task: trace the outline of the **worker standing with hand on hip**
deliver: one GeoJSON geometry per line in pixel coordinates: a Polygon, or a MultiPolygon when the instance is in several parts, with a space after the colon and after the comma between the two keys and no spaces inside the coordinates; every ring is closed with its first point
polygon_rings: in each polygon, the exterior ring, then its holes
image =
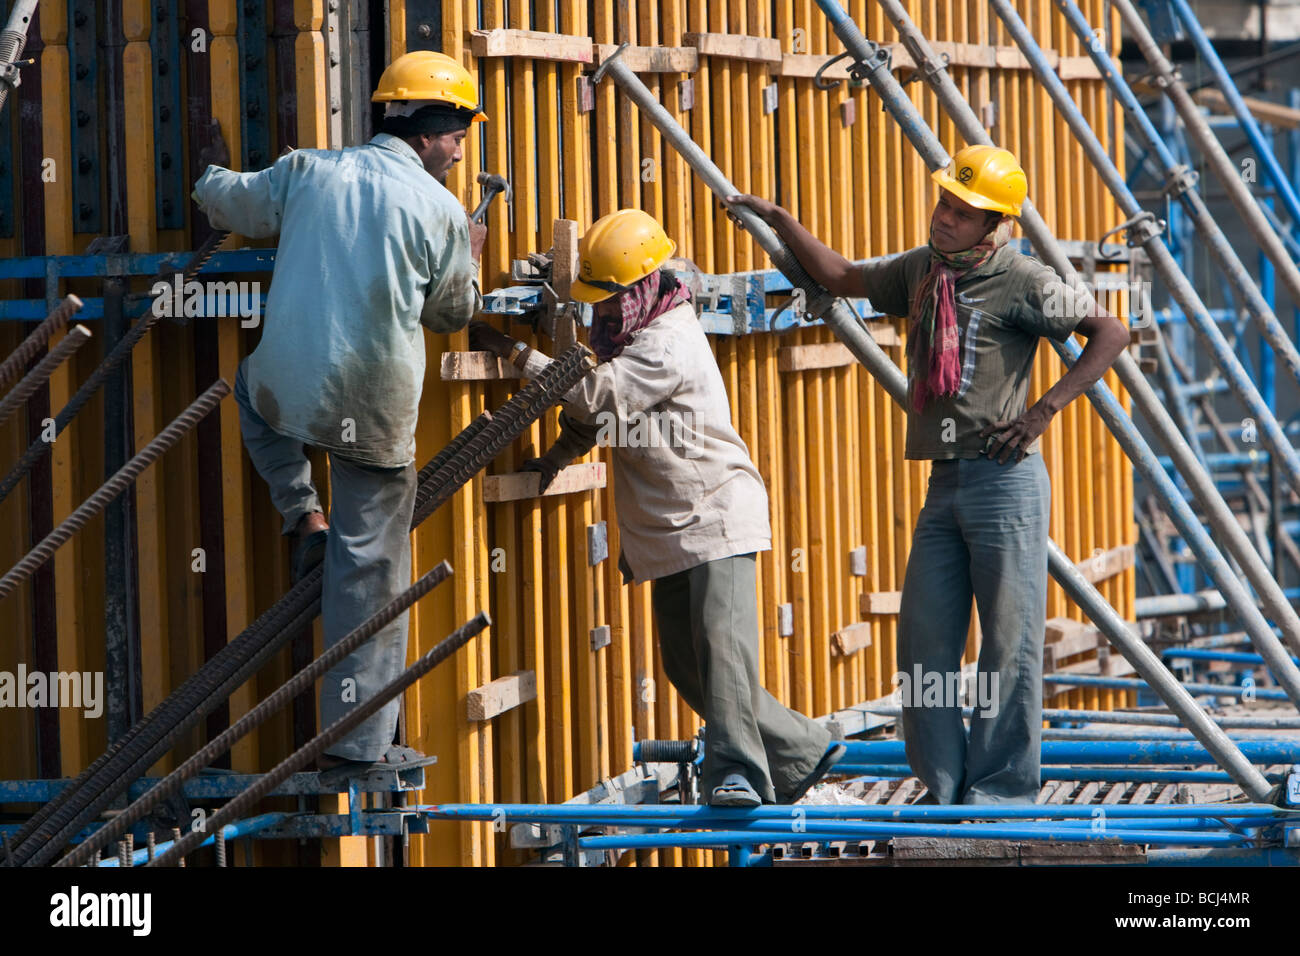
{"type": "MultiPolygon", "coordinates": [[[[406,589],[411,579],[409,530],[415,498],[415,429],[425,368],[423,327],[440,334],[464,329],[478,308],[477,263],[485,234],[443,184],[472,122],[483,120],[474,79],[459,63],[441,54],[416,51],[397,58],[384,72],[372,100],[387,104],[381,132],[364,145],[340,150],[297,149],[258,173],[239,173],[211,164],[195,187],[195,196],[214,226],[254,237],[280,235],[261,342],[239,367],[235,388],[244,442],[283,519],[282,533],[291,538],[294,581],[324,561],[321,604],[325,647],[331,646],[406,589]],[[305,444],[329,451],[331,507],[327,526],[311,476],[305,444]]],[[[405,667],[408,616],[405,612],[325,676],[321,696],[321,724],[328,726],[393,679],[405,667]]],[[[408,748],[391,748],[401,701],[392,701],[322,757],[321,769],[397,763],[414,755],[408,748]]]]}
{"type": "Polygon", "coordinates": [[[1077,309],[1074,294],[1048,266],[1005,245],[1028,189],[1025,174],[1011,152],[990,146],[968,146],[955,155],[950,169],[932,173],[942,192],[932,215],[929,244],[858,266],[816,239],[785,210],[757,196],[733,196],[727,202],[749,206],[778,232],[813,279],[838,296],[865,297],[884,314],[909,317],[906,459],[933,461],[927,496],[915,528],[901,599],[898,670],[911,691],[903,699],[902,722],[909,763],[936,803],[1033,802],[1040,788],[1042,654],[1045,620],[1050,483],[1037,442],[1054,415],[1097,381],[1129,343],[1127,328],[1089,299],[1077,309]],[[960,700],[926,701],[914,677],[959,687],[973,595],[983,630],[976,677],[996,692],[972,716],[969,740],[962,722],[960,700]],[[1078,362],[1027,410],[1027,391],[1039,337],[1066,340],[1075,331],[1088,338],[1078,362]]]}
{"type": "MultiPolygon", "coordinates": [[[[685,286],[661,266],[676,250],[660,224],[644,212],[626,208],[599,219],[580,242],[580,277],[572,286],[573,298],[593,305],[590,343],[601,364],[564,397],[560,437],[542,457],[523,466],[542,473],[541,490],[570,461],[588,452],[605,436],[612,436],[615,505],[622,546],[619,565],[627,581],[650,582],[664,670],[683,698],[705,720],[704,789],[715,806],[755,806],[762,802],[795,802],[845,753],[820,724],[783,706],[759,684],[755,553],[771,548],[767,493],[743,441],[733,428],[723,381],[685,286]]],[[[470,327],[473,345],[509,359],[531,379],[550,363],[544,355],[478,321],[470,327]]]]}

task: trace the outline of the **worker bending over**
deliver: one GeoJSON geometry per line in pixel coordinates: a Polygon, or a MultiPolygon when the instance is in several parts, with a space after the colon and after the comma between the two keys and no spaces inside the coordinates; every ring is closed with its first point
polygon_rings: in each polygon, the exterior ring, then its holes
{"type": "MultiPolygon", "coordinates": [[[[676,249],[658,222],[640,210],[624,209],[594,222],[580,242],[580,279],[572,284],[573,298],[593,304],[590,342],[600,364],[565,396],[559,438],[546,453],[523,467],[542,472],[542,489],[567,464],[610,436],[616,511],[622,547],[619,564],[627,581],[650,582],[664,671],[683,698],[706,721],[702,783],[714,806],[745,806],[798,800],[845,751],[820,724],[783,706],[759,684],[755,553],[771,548],[767,495],[744,442],[733,428],[724,383],[685,286],[661,266],[676,249]]],[[[535,378],[550,362],[544,355],[478,321],[470,329],[476,346],[510,358],[526,377],[535,378]]]]}
{"type": "Polygon", "coordinates": [[[988,146],[969,146],[955,156],[950,169],[931,174],[942,190],[932,215],[929,244],[859,266],[825,246],[779,206],[754,196],[730,196],[727,202],[749,206],[783,238],[813,279],[838,296],[865,297],[884,314],[908,317],[908,392],[905,458],[933,462],[926,500],[917,520],[902,590],[898,660],[899,674],[947,687],[958,684],[973,595],[983,631],[977,670],[997,692],[990,708],[976,708],[967,739],[958,699],[925,706],[919,690],[903,699],[902,724],[909,763],[936,803],[1033,802],[1040,786],[1042,648],[1045,624],[1050,484],[1038,445],[1053,416],[1099,379],[1129,342],[1126,328],[1087,296],[1082,309],[1050,267],[1005,245],[1027,191],[1026,176],[1011,152],[988,146]],[[1065,341],[1075,331],[1089,339],[1076,365],[1026,410],[1027,393],[1039,337],[1065,341]]]}
{"type": "MultiPolygon", "coordinates": [[[[414,434],[425,368],[423,327],[442,334],[464,328],[478,307],[477,266],[485,229],[470,225],[466,211],[442,184],[452,166],[462,158],[461,144],[472,121],[482,120],[473,77],[457,62],[441,54],[416,51],[397,58],[384,72],[372,100],[387,103],[381,132],[363,146],[339,150],[296,150],[259,173],[239,173],[209,165],[194,193],[214,226],[254,237],[280,235],[261,344],[239,366],[235,388],[245,445],[293,541],[292,570],[296,581],[323,560],[322,611],[325,647],[331,646],[409,587],[411,579],[409,533],[416,487],[414,434]],[[304,451],[305,444],[329,451],[331,510],[327,526],[304,451]]],[[[321,693],[321,723],[327,727],[396,677],[406,664],[407,616],[405,612],[325,676],[321,693]]],[[[400,701],[393,700],[322,757],[321,768],[400,762],[414,752],[392,747],[400,701]]]]}

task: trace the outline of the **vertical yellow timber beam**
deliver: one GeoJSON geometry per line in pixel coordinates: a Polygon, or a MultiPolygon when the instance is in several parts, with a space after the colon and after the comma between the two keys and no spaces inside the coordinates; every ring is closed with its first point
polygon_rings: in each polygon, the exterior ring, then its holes
{"type": "MultiPolygon", "coordinates": [[[[644,729],[643,716],[647,712],[641,701],[637,668],[633,664],[632,639],[629,621],[631,590],[623,585],[621,573],[617,569],[619,535],[613,504],[613,481],[607,454],[601,453],[607,464],[607,487],[597,493],[599,518],[605,519],[609,557],[605,561],[605,622],[610,628],[611,643],[608,649],[611,770],[630,766],[633,741],[640,735],[653,735],[644,729]]],[[[591,150],[593,195],[589,195],[588,214],[592,220],[618,209],[618,165],[616,103],[617,91],[615,84],[603,83],[594,89],[595,148],[591,150]]],[[[612,0],[598,0],[592,6],[591,32],[595,43],[613,44],[616,40],[612,0]]],[[[669,208],[668,232],[684,249],[690,237],[685,234],[686,210],[669,208]]],[[[685,167],[677,153],[669,151],[668,168],[676,165],[678,179],[684,182],[685,167]]],[[[626,854],[625,859],[635,863],[636,854],[626,854]]],[[[681,1],[672,0],[669,7],[681,1]]]]}
{"type": "MultiPolygon", "coordinates": [[[[73,175],[70,136],[69,54],[66,4],[45,4],[40,11],[40,32],[45,45],[40,58],[42,101],[42,134],[45,158],[54,162],[54,175],[43,183],[46,255],[73,254],[74,246],[71,184],[73,175]]],[[[75,536],[54,555],[58,658],[60,669],[83,669],[81,636],[86,624],[81,583],[83,552],[81,536],[75,536]]],[[[54,521],[57,525],[80,503],[74,448],[85,437],[79,419],[58,438],[51,452],[54,521]]],[[[90,756],[83,730],[82,713],[65,707],[60,714],[61,757],[66,771],[84,768],[90,756]]],[[[68,363],[55,370],[48,383],[51,414],[65,405],[75,387],[73,370],[68,363]]],[[[51,339],[49,348],[58,343],[51,339]]]]}
{"type": "MultiPolygon", "coordinates": [[[[810,631],[807,568],[806,464],[800,442],[780,442],[783,498],[776,515],[783,523],[780,550],[776,550],[777,537],[774,532],[774,562],[777,573],[787,582],[783,592],[792,612],[792,633],[785,638],[782,654],[787,659],[787,704],[806,713],[811,711],[811,689],[810,650],[807,644],[810,631]]],[[[799,99],[796,78],[782,77],[778,82],[778,104],[774,137],[777,142],[778,187],[772,197],[799,218],[803,218],[798,183],[799,167],[799,99]]],[[[802,436],[806,423],[799,373],[769,374],[778,383],[772,404],[782,392],[780,431],[802,436]]],[[[784,52],[806,52],[807,21],[795,19],[794,0],[776,0],[774,24],[784,52]]],[[[801,330],[792,336],[789,344],[805,344],[809,334],[801,330]]]]}
{"type": "MultiPolygon", "coordinates": [[[[509,502],[487,506],[491,519],[490,586],[497,662],[487,676],[511,674],[524,668],[522,607],[519,583],[524,562],[520,545],[517,503],[509,502]]],[[[508,140],[511,118],[507,103],[507,59],[485,58],[479,61],[478,72],[483,91],[482,104],[490,122],[471,128],[470,136],[478,137],[480,127],[485,141],[484,169],[510,179],[508,140]]],[[[523,726],[526,705],[509,710],[496,720],[499,746],[496,776],[500,799],[510,803],[525,802],[524,779],[525,756],[523,726]]],[[[510,211],[501,197],[497,199],[486,216],[488,231],[481,268],[482,285],[486,288],[508,284],[511,249],[510,211]]],[[[482,9],[482,29],[489,30],[506,27],[499,4],[487,3],[482,9]]],[[[490,385],[490,407],[498,407],[509,398],[511,382],[490,385]]],[[[498,466],[505,472],[516,471],[521,459],[513,446],[498,459],[498,466]]],[[[509,848],[508,832],[496,833],[497,860],[518,858],[509,848]]]]}
{"type": "MultiPolygon", "coordinates": [[[[155,249],[156,224],[152,176],[154,152],[151,53],[148,42],[151,20],[150,4],[141,0],[128,0],[122,7],[124,37],[127,41],[123,53],[123,76],[128,230],[130,235],[130,248],[136,252],[155,249]]],[[[170,652],[166,633],[141,629],[139,637],[143,712],[149,712],[162,700],[170,682],[170,652]]]]}
{"type": "MultiPolygon", "coordinates": [[[[547,601],[545,625],[548,648],[548,690],[554,696],[547,715],[550,723],[548,738],[551,776],[554,786],[553,799],[563,801],[574,795],[574,685],[572,674],[573,619],[570,613],[569,589],[568,504],[561,495],[535,502],[543,517],[547,601]]],[[[552,246],[554,222],[561,217],[560,119],[557,113],[559,82],[557,63],[542,60],[533,66],[537,80],[536,105],[540,249],[545,250],[552,246]]],[[[537,31],[559,32],[554,5],[536,2],[533,9],[537,31]]],[[[544,419],[541,431],[542,451],[558,437],[557,415],[550,412],[544,419]]]]}
{"type": "MultiPolygon", "coordinates": [[[[577,788],[585,790],[610,774],[607,698],[605,694],[608,679],[610,648],[593,649],[590,637],[592,629],[603,622],[605,565],[592,566],[585,558],[587,529],[596,521],[599,492],[585,492],[573,499],[569,511],[571,543],[568,553],[574,591],[575,619],[570,639],[577,666],[576,688],[582,700],[577,788]]],[[[580,84],[590,84],[578,63],[563,63],[560,68],[563,213],[568,223],[561,227],[569,233],[564,239],[565,248],[576,247],[578,237],[590,221],[590,113],[581,111],[580,84]]],[[[585,4],[561,4],[559,27],[562,33],[575,36],[590,36],[585,4]]],[[[554,239],[558,251],[562,237],[556,232],[554,239]]]]}
{"type": "MultiPolygon", "coordinates": [[[[489,802],[493,800],[492,749],[493,731],[490,724],[470,724],[464,703],[467,693],[491,679],[490,651],[496,628],[474,639],[457,657],[455,706],[457,723],[461,728],[458,744],[459,776],[464,801],[489,802]]],[[[454,602],[459,621],[467,620],[487,603],[486,570],[483,564],[486,553],[486,524],[482,493],[482,477],[476,477],[453,498],[453,566],[459,570],[454,602]]],[[[468,50],[469,31],[478,26],[477,5],[467,1],[443,4],[442,51],[473,71],[477,68],[468,50]]],[[[485,389],[480,385],[451,385],[448,398],[453,435],[466,427],[484,405],[485,389]]],[[[474,178],[481,164],[478,136],[466,136],[463,161],[453,168],[446,185],[467,206],[471,205],[474,178]]],[[[495,847],[488,824],[469,824],[466,844],[462,844],[462,862],[467,865],[491,865],[495,859],[495,847]]],[[[463,331],[447,337],[445,347],[459,351],[468,349],[468,333],[463,331]]]]}

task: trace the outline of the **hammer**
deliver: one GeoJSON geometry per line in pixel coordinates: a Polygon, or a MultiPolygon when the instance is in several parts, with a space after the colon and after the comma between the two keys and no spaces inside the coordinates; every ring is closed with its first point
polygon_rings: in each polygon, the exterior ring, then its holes
{"type": "Polygon", "coordinates": [[[509,202],[511,197],[511,191],[509,183],[500,175],[481,171],[476,178],[477,182],[482,186],[482,198],[470,217],[471,221],[477,223],[483,223],[486,214],[487,208],[498,193],[504,193],[506,201],[509,202]]]}

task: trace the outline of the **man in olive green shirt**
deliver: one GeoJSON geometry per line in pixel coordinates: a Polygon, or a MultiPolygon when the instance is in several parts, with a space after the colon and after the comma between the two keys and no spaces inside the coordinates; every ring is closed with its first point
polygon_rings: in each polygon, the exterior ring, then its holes
{"type": "Polygon", "coordinates": [[[1012,216],[1018,216],[1028,188],[1023,171],[1009,151],[975,145],[958,152],[950,169],[932,175],[943,189],[933,214],[928,245],[857,265],[819,242],[785,210],[756,196],[729,196],[730,204],[746,204],[779,233],[814,280],[836,295],[868,298],[878,311],[909,318],[906,459],[933,461],[929,489],[915,529],[903,587],[896,683],[902,702],[902,726],[910,767],[928,788],[927,803],[1033,803],[1040,785],[1042,647],[1045,621],[1050,486],[1037,441],[1055,414],[1100,378],[1128,343],[1127,329],[1086,296],[1078,309],[1076,294],[1044,264],[1007,248],[1012,216]],[[1077,363],[1029,408],[1025,408],[1033,360],[1042,335],[1063,341],[1074,331],[1089,339],[1077,363]],[[961,718],[964,652],[973,597],[980,616],[982,638],[975,680],[975,707],[968,737],[961,718]]]}

